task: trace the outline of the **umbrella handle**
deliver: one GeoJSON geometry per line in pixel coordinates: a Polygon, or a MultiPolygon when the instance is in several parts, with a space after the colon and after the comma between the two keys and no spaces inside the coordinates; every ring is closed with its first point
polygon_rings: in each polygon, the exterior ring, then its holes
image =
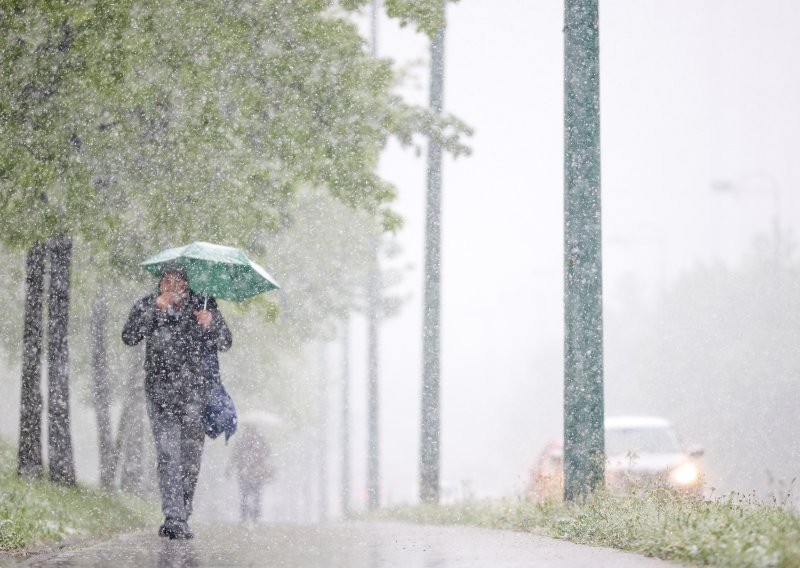
{"type": "Polygon", "coordinates": [[[205,311],[207,307],[208,296],[206,295],[205,297],[204,306],[203,310],[205,311]]]}

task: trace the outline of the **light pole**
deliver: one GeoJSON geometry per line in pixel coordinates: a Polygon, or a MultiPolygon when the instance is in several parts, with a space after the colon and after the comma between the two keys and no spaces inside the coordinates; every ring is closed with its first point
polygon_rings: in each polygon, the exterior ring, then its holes
{"type": "Polygon", "coordinates": [[[348,314],[343,324],[341,341],[342,345],[342,359],[341,366],[342,379],[341,428],[341,506],[342,516],[346,518],[350,511],[350,410],[349,406],[350,394],[350,371],[349,348],[349,338],[350,318],[348,314]]]}
{"type": "MultiPolygon", "coordinates": [[[[431,137],[428,142],[425,244],[425,282],[423,302],[423,369],[421,413],[420,460],[420,502],[438,504],[440,495],[441,390],[440,381],[440,362],[441,252],[441,198],[442,176],[442,149],[439,141],[431,137]]],[[[444,90],[444,48],[445,28],[444,24],[431,39],[430,50],[430,110],[437,115],[442,115],[444,90]]]]}
{"type": "MultiPolygon", "coordinates": [[[[379,327],[381,291],[381,280],[379,256],[380,236],[376,236],[372,244],[373,257],[367,284],[368,353],[368,415],[367,482],[368,510],[374,510],[380,506],[380,436],[379,365],[379,327]]],[[[372,57],[377,57],[378,49],[378,20],[379,0],[371,0],[371,40],[370,49],[372,57]]]]}
{"type": "Polygon", "coordinates": [[[564,6],[564,87],[565,91],[564,124],[565,135],[564,152],[565,185],[564,190],[565,335],[564,354],[564,497],[567,502],[584,500],[592,491],[603,488],[605,459],[604,437],[603,329],[602,306],[600,135],[598,0],[566,0],[564,6]]]}
{"type": "Polygon", "coordinates": [[[326,521],[328,514],[328,483],[327,460],[328,446],[327,442],[328,428],[328,383],[326,347],[325,343],[320,343],[318,370],[319,378],[318,409],[319,413],[318,428],[318,451],[319,455],[318,468],[318,518],[321,523],[326,521]]]}

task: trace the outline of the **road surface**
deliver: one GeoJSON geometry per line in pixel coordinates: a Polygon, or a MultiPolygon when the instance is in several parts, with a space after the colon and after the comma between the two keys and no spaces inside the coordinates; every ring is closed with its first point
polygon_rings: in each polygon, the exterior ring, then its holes
{"type": "Polygon", "coordinates": [[[44,566],[95,568],[105,567],[168,568],[238,567],[305,568],[508,568],[612,567],[616,568],[677,566],[672,563],[609,549],[585,546],[525,533],[462,527],[440,527],[393,523],[346,523],[308,526],[260,525],[247,529],[236,525],[196,526],[196,539],[189,541],[170,541],[156,536],[154,531],[122,535],[99,543],[42,554],[24,559],[4,559],[0,564],[31,567],[44,566]]]}

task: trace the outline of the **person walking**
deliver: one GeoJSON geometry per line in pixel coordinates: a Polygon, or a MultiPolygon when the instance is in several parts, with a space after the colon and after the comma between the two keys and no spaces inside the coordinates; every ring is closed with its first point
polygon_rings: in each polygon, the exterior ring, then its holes
{"type": "Polygon", "coordinates": [[[134,303],[122,332],[123,342],[131,347],[146,339],[145,368],[145,389],[148,413],[156,447],[158,480],[165,519],[159,530],[159,535],[173,539],[189,539],[194,536],[188,524],[200,466],[205,432],[202,415],[212,385],[206,374],[209,345],[215,358],[217,351],[227,351],[232,345],[232,336],[214,300],[194,293],[190,288],[185,268],[169,263],[162,268],[158,292],[145,296],[134,303]]]}
{"type": "Polygon", "coordinates": [[[240,511],[242,523],[250,522],[254,523],[259,520],[261,512],[261,494],[264,483],[271,482],[275,474],[273,465],[269,461],[271,450],[269,444],[259,432],[252,426],[247,425],[243,429],[239,439],[233,449],[232,456],[228,471],[234,468],[238,480],[240,492],[240,511]]]}

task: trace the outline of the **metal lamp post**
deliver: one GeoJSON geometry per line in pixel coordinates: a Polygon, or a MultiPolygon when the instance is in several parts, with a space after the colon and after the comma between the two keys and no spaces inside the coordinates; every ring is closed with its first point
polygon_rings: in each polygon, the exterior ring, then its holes
{"type": "Polygon", "coordinates": [[[600,133],[598,0],[565,0],[564,84],[565,88],[564,235],[565,319],[564,372],[564,495],[566,501],[582,500],[604,484],[604,408],[602,288],[600,190],[600,133]]]}

